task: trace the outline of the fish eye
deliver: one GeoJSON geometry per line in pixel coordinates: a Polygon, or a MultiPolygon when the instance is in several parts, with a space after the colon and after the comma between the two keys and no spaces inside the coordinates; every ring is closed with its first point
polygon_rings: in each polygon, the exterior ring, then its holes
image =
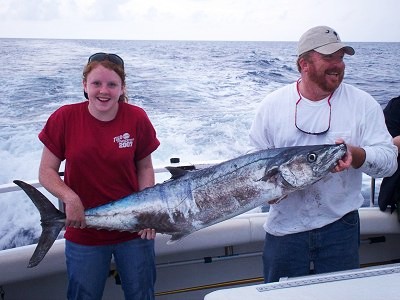
{"type": "Polygon", "coordinates": [[[307,157],[307,161],[311,163],[315,162],[317,159],[317,154],[312,152],[310,153],[309,153],[307,157]]]}

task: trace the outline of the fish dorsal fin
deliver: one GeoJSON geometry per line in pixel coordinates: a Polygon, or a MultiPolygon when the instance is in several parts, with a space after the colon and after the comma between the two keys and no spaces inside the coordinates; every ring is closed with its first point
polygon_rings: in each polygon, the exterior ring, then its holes
{"type": "Polygon", "coordinates": [[[172,174],[171,179],[177,179],[185,175],[188,171],[182,169],[177,167],[171,167],[169,166],[165,168],[172,174]]]}

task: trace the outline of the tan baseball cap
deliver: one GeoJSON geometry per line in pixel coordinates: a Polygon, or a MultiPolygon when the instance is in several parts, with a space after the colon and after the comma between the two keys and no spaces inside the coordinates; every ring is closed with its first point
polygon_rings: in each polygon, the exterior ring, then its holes
{"type": "Polygon", "coordinates": [[[310,29],[303,34],[300,38],[298,45],[298,56],[308,51],[313,50],[325,55],[331,54],[341,49],[344,49],[345,53],[349,55],[354,55],[355,51],[353,48],[342,43],[340,38],[337,32],[333,29],[327,26],[318,26],[310,29]]]}

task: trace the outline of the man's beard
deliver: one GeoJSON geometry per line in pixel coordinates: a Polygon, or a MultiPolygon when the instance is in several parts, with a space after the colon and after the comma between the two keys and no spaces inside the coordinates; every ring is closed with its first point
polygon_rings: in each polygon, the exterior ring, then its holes
{"type": "Polygon", "coordinates": [[[326,70],[322,73],[318,71],[312,65],[311,70],[311,72],[308,72],[308,74],[310,81],[314,82],[319,88],[328,93],[331,93],[335,91],[338,87],[342,81],[344,77],[344,69],[343,71],[337,68],[331,69],[326,70]],[[332,81],[327,80],[326,77],[327,76],[329,77],[331,73],[336,73],[338,77],[336,81],[332,83],[332,81]]]}

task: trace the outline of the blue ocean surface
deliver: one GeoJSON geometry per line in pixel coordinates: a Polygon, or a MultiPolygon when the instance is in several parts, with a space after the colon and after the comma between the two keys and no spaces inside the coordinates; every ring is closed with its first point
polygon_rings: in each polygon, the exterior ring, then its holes
{"type": "MultiPolygon", "coordinates": [[[[13,179],[36,180],[42,148],[37,136],[50,114],[61,105],[83,101],[82,71],[88,57],[95,52],[107,52],[119,54],[125,61],[129,102],[145,109],[156,129],[161,145],[153,155],[154,166],[168,166],[170,157],[179,157],[182,162],[193,163],[201,161],[229,159],[244,154],[248,149],[248,131],[257,106],[264,96],[279,87],[297,80],[299,76],[296,66],[296,42],[217,42],[195,41],[133,41],[97,40],[0,39],[0,61],[1,69],[0,92],[0,185],[11,183],[13,179]]],[[[354,56],[345,58],[346,68],[345,81],[367,91],[384,107],[388,100],[400,94],[400,43],[349,43],[357,50],[354,56]]],[[[40,233],[39,215],[31,202],[22,191],[0,194],[0,250],[35,243],[40,233]]],[[[362,188],[368,202],[370,184],[367,177],[362,188]]]]}

